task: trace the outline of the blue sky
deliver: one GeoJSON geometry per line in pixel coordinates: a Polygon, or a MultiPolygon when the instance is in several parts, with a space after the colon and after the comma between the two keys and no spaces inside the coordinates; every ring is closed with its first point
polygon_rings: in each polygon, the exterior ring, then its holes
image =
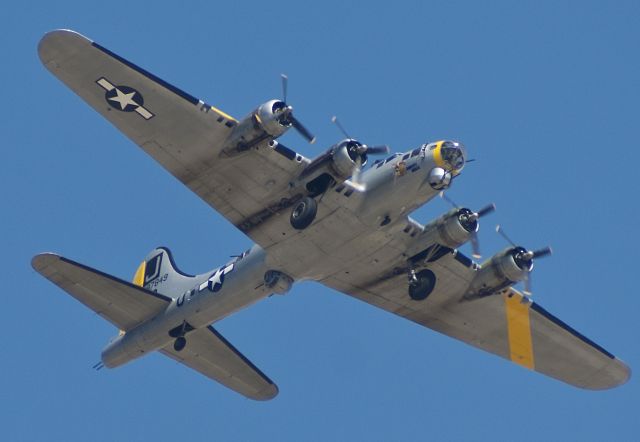
{"type": "MultiPolygon", "coordinates": [[[[640,97],[640,2],[369,2],[364,7],[335,2],[208,2],[144,4],[118,1],[100,5],[94,2],[35,2],[3,6],[0,127],[3,135],[1,242],[4,291],[3,325],[0,411],[4,440],[419,440],[637,440],[640,390],[637,377],[618,389],[602,392],[582,391],[523,369],[314,283],[302,283],[286,296],[270,298],[219,323],[220,331],[280,385],[280,396],[268,403],[252,402],[157,354],[116,370],[92,371],[114,328],[34,272],[28,263],[34,254],[51,250],[129,280],[145,254],[158,244],[170,247],[183,270],[201,273],[249,247],[250,241],[155,163],[44,69],[37,58],[36,43],[48,29],[73,28],[174,84],[237,117],[280,93],[279,73],[289,74],[289,98],[299,117],[318,137],[318,145],[308,146],[296,134],[287,134],[282,142],[311,157],[341,137],[329,118],[336,113],[350,132],[366,142],[405,151],[431,140],[451,138],[463,141],[474,159],[448,194],[458,202],[476,208],[494,201],[499,211],[482,221],[480,239],[486,256],[505,246],[492,228],[500,222],[517,242],[534,248],[552,244],[555,254],[537,265],[534,280],[535,301],[627,362],[635,370],[639,365],[637,231],[638,104],[640,97]]],[[[433,201],[413,215],[423,223],[449,209],[442,201],[433,201]]]]}

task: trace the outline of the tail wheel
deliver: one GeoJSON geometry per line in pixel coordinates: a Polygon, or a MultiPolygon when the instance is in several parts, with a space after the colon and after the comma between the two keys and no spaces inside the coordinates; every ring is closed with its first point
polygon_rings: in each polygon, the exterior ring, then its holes
{"type": "Polygon", "coordinates": [[[436,276],[432,271],[428,269],[424,269],[416,274],[416,279],[409,284],[409,294],[412,299],[417,301],[426,299],[430,295],[434,289],[436,284],[436,276]]]}
{"type": "Polygon", "coordinates": [[[313,198],[305,197],[295,205],[291,213],[290,220],[292,227],[298,230],[303,230],[311,224],[315,218],[317,213],[317,202],[313,198]]]}

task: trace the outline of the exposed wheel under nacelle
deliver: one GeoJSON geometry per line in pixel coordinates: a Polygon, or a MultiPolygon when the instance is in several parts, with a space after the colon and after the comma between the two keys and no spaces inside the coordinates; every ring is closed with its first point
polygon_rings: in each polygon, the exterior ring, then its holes
{"type": "Polygon", "coordinates": [[[427,298],[435,288],[436,282],[436,276],[430,269],[425,269],[415,274],[415,280],[409,283],[409,295],[414,300],[423,300],[427,298]]]}
{"type": "Polygon", "coordinates": [[[290,218],[290,222],[293,227],[298,230],[303,230],[311,224],[315,218],[317,213],[317,203],[312,197],[304,197],[293,208],[290,218]]]}
{"type": "Polygon", "coordinates": [[[182,336],[181,336],[177,338],[176,339],[173,346],[175,351],[179,352],[179,351],[183,350],[186,345],[186,338],[182,336]]]}

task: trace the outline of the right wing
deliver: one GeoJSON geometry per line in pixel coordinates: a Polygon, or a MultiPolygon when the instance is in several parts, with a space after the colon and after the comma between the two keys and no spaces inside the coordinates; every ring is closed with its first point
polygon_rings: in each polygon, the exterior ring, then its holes
{"type": "Polygon", "coordinates": [[[187,344],[180,352],[176,352],[171,344],[160,350],[165,355],[199,372],[209,378],[251,399],[258,400],[268,400],[274,398],[278,393],[278,387],[246,358],[240,353],[221,335],[211,326],[188,333],[187,344]]]}
{"type": "Polygon", "coordinates": [[[46,278],[67,292],[79,301],[125,332],[150,319],[166,309],[173,299],[148,290],[84,265],[51,253],[44,253],[35,256],[32,260],[32,267],[46,278]]]}
{"type": "Polygon", "coordinates": [[[483,350],[497,355],[529,369],[539,372],[580,388],[591,389],[608,389],[622,384],[630,378],[630,368],[612,354],[548,312],[536,303],[532,302],[515,289],[509,288],[474,300],[465,300],[464,295],[477,270],[477,266],[457,251],[444,247],[429,260],[425,267],[436,275],[435,289],[426,299],[414,300],[409,296],[406,272],[394,270],[385,275],[371,270],[371,261],[378,256],[368,256],[359,263],[350,265],[349,272],[339,272],[321,281],[323,284],[483,350]]]}
{"type": "Polygon", "coordinates": [[[233,117],[166,82],[80,34],[67,30],[57,30],[46,34],[40,42],[38,49],[41,60],[47,69],[179,180],[236,226],[265,248],[281,238],[276,235],[269,235],[253,227],[291,203],[287,201],[289,182],[300,173],[305,164],[300,156],[282,145],[270,148],[266,140],[243,154],[231,157],[221,156],[225,141],[238,122],[233,117]]]}

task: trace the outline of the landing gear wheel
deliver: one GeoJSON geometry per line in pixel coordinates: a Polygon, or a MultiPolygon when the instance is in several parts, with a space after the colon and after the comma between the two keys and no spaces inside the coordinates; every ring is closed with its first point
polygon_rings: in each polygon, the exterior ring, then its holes
{"type": "Polygon", "coordinates": [[[436,281],[436,276],[431,270],[425,269],[416,274],[416,281],[409,283],[409,294],[412,299],[417,301],[426,299],[431,293],[435,287],[436,281]]]}
{"type": "Polygon", "coordinates": [[[175,351],[179,352],[184,349],[184,348],[186,345],[186,338],[185,338],[181,336],[176,339],[173,346],[175,351]]]}
{"type": "Polygon", "coordinates": [[[317,213],[317,202],[313,198],[305,197],[295,205],[290,216],[290,222],[293,228],[298,230],[302,230],[309,226],[313,221],[317,213]]]}

